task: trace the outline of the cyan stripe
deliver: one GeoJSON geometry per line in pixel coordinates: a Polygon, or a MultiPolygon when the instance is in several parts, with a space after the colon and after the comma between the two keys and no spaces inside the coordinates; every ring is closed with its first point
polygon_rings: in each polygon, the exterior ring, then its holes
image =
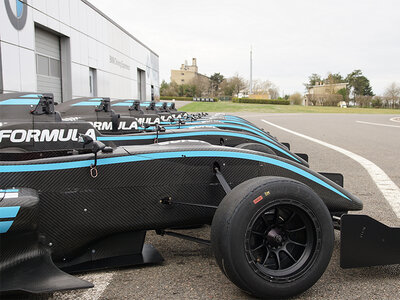
{"type": "Polygon", "coordinates": [[[13,223],[13,221],[3,221],[1,222],[0,223],[0,234],[5,233],[8,231],[13,223]]]}
{"type": "Polygon", "coordinates": [[[16,193],[20,191],[17,189],[6,189],[4,190],[0,190],[0,193],[16,193]]]}
{"type": "Polygon", "coordinates": [[[99,106],[101,103],[101,101],[82,101],[84,102],[80,102],[73,104],[71,105],[73,106],[99,106]]]}
{"type": "Polygon", "coordinates": [[[22,98],[38,98],[42,97],[42,94],[26,94],[28,95],[19,96],[22,98]]]}
{"type": "Polygon", "coordinates": [[[121,103],[112,104],[112,106],[122,106],[120,107],[124,106],[128,107],[132,106],[133,102],[119,102],[121,103]]]}
{"type": "MultiPolygon", "coordinates": [[[[160,159],[165,159],[189,157],[238,158],[267,163],[268,164],[275,165],[293,172],[301,176],[313,181],[318,184],[351,201],[352,200],[338,190],[309,172],[303,169],[286,162],[270,157],[240,152],[218,151],[180,151],[178,152],[169,152],[153,153],[115,157],[99,159],[97,163],[100,166],[105,165],[144,161],[160,159]]],[[[6,165],[0,166],[0,173],[34,172],[39,171],[45,171],[62,170],[86,167],[89,167],[93,162],[93,160],[87,160],[83,161],[79,161],[60,163],[41,164],[21,165],[6,165]]]]}
{"type": "MultiPolygon", "coordinates": [[[[205,135],[214,135],[221,136],[219,135],[227,136],[238,137],[252,140],[261,143],[270,147],[299,162],[301,161],[295,157],[289,152],[269,142],[259,138],[239,133],[225,132],[221,133],[219,132],[211,131],[209,132],[200,132],[172,133],[170,134],[168,133],[160,135],[159,134],[158,139],[179,138],[200,136],[205,135]]],[[[97,140],[102,141],[117,141],[140,140],[153,140],[157,137],[154,133],[153,135],[132,135],[112,136],[104,137],[106,136],[98,137],[97,140]]]]}
{"type": "Polygon", "coordinates": [[[36,105],[39,103],[39,99],[24,99],[19,98],[15,99],[8,99],[0,102],[0,105],[36,105]]]}
{"type": "Polygon", "coordinates": [[[19,0],[16,1],[16,5],[17,17],[20,18],[22,16],[24,7],[23,4],[23,2],[19,0]]]}
{"type": "MultiPolygon", "coordinates": [[[[221,120],[215,119],[216,122],[226,123],[235,124],[248,127],[251,128],[264,135],[268,134],[267,133],[260,129],[252,125],[242,121],[243,122],[229,120],[225,120],[219,119],[221,120]]],[[[204,120],[200,121],[195,121],[189,123],[193,124],[204,124],[204,120]]],[[[209,121],[213,121],[215,120],[211,120],[209,121]]]]}
{"type": "Polygon", "coordinates": [[[89,101],[101,101],[104,99],[102,98],[93,98],[89,99],[89,101]]]}
{"type": "Polygon", "coordinates": [[[220,121],[224,123],[228,123],[237,124],[242,126],[246,126],[248,127],[256,130],[260,132],[265,134],[265,132],[258,128],[250,124],[243,122],[227,120],[222,120],[220,121]]]}
{"type": "Polygon", "coordinates": [[[15,218],[20,208],[20,206],[15,206],[11,207],[0,207],[0,218],[15,218]]]}
{"type": "Polygon", "coordinates": [[[226,128],[230,128],[244,130],[252,133],[262,137],[266,139],[275,144],[276,144],[276,141],[275,141],[269,137],[266,133],[262,133],[254,130],[250,128],[241,126],[234,125],[230,125],[225,123],[215,123],[211,124],[197,124],[189,125],[173,126],[169,126],[165,128],[170,129],[178,129],[183,128],[202,127],[207,127],[226,128]]]}

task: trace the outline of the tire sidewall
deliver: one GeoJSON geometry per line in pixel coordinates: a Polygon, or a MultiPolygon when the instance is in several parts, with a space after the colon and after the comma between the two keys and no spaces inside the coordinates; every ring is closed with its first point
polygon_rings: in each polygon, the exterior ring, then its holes
{"type": "Polygon", "coordinates": [[[267,177],[263,180],[251,180],[246,195],[237,191],[237,197],[231,194],[228,200],[233,200],[234,209],[230,209],[231,217],[225,216],[225,232],[220,232],[219,236],[223,241],[218,245],[224,247],[221,263],[225,273],[234,283],[244,290],[260,297],[286,297],[298,294],[309,288],[318,280],[325,270],[330,260],[332,252],[334,239],[332,222],[327,208],[317,194],[307,186],[291,179],[277,178],[272,179],[267,177]],[[248,262],[245,250],[245,237],[248,226],[254,215],[261,210],[286,198],[300,204],[313,220],[317,220],[320,229],[321,245],[315,248],[320,250],[315,253],[314,262],[304,274],[293,282],[277,283],[271,283],[255,272],[248,262]],[[254,200],[262,196],[262,200],[256,203],[254,200]]]}

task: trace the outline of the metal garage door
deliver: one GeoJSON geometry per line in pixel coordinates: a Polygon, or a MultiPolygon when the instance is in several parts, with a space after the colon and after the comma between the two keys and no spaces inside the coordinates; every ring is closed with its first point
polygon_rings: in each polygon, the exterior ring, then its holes
{"type": "Polygon", "coordinates": [[[60,39],[58,36],[39,28],[35,28],[36,61],[37,79],[37,91],[41,93],[53,93],[56,101],[58,102],[62,102],[62,89],[61,74],[60,51],[60,39]]]}

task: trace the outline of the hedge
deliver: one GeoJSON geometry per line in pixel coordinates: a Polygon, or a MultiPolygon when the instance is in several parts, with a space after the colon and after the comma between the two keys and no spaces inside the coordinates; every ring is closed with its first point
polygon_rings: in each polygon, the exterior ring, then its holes
{"type": "Polygon", "coordinates": [[[161,96],[160,99],[163,100],[171,100],[175,99],[177,101],[192,101],[193,99],[193,97],[184,97],[168,96],[161,96]]]}
{"type": "Polygon", "coordinates": [[[171,100],[175,99],[177,101],[193,101],[194,99],[195,98],[206,98],[213,99],[213,102],[218,102],[218,98],[205,97],[183,97],[167,96],[162,96],[161,95],[160,100],[171,100]]]}
{"type": "Polygon", "coordinates": [[[261,99],[243,98],[234,98],[233,97],[232,102],[237,103],[244,103],[263,104],[268,104],[285,105],[289,105],[290,103],[290,101],[289,100],[281,99],[261,99]]]}

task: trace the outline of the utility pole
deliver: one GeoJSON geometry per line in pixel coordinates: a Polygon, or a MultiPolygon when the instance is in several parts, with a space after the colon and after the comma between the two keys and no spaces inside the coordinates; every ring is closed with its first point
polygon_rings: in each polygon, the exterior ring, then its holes
{"type": "Polygon", "coordinates": [[[250,86],[249,93],[251,96],[252,92],[252,47],[251,45],[250,54],[250,86]]]}

